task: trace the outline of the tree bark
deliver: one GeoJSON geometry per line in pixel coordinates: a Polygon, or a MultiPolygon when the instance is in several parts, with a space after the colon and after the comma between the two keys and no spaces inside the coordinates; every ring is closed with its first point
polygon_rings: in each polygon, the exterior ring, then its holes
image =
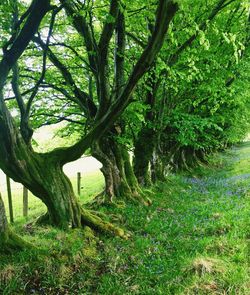
{"type": "Polygon", "coordinates": [[[178,171],[187,171],[194,168],[202,163],[206,163],[206,155],[203,149],[196,149],[191,146],[182,146],[178,143],[169,138],[165,135],[161,140],[160,147],[161,145],[161,150],[158,154],[158,158],[159,157],[163,159],[163,168],[168,166],[169,170],[178,171]]]}
{"type": "Polygon", "coordinates": [[[102,138],[99,142],[94,144],[92,148],[92,155],[101,162],[103,166],[101,169],[105,179],[104,202],[111,203],[118,201],[133,200],[148,205],[150,204],[150,200],[145,197],[142,191],[134,174],[130,159],[130,156],[127,150],[123,145],[119,143],[112,136],[102,137],[102,138]]]}
{"type": "Polygon", "coordinates": [[[139,131],[138,137],[135,143],[134,156],[133,164],[134,166],[134,171],[140,185],[145,186],[150,186],[151,184],[150,162],[153,156],[153,154],[155,147],[155,131],[146,126],[145,127],[144,126],[140,132],[139,131]]]}
{"type": "Polygon", "coordinates": [[[87,225],[100,231],[106,231],[121,236],[125,236],[124,231],[107,222],[103,221],[97,216],[82,208],[74,193],[70,181],[64,173],[62,169],[63,165],[60,156],[55,152],[40,154],[33,151],[31,146],[26,144],[19,131],[15,126],[6,108],[3,108],[0,120],[0,151],[0,168],[10,177],[14,180],[21,183],[35,195],[44,202],[47,207],[48,211],[44,216],[40,218],[39,222],[47,222],[64,229],[71,227],[73,228],[87,225]]]}
{"type": "Polygon", "coordinates": [[[7,220],[3,201],[0,192],[0,252],[4,253],[8,253],[12,251],[13,250],[21,250],[28,247],[32,247],[32,245],[26,242],[18,236],[9,228],[7,220]]]}

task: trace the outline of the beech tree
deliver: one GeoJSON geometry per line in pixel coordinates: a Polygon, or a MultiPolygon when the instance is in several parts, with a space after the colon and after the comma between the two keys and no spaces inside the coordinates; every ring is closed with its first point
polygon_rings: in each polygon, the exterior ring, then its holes
{"type": "MultiPolygon", "coordinates": [[[[155,28],[147,45],[140,55],[138,59],[120,90],[116,92],[115,98],[110,95],[107,78],[109,44],[112,37],[118,20],[121,16],[120,10],[121,4],[118,0],[110,0],[110,9],[99,35],[99,41],[94,41],[92,34],[92,22],[87,24],[84,16],[86,7],[77,1],[67,1],[61,0],[61,6],[52,6],[49,0],[33,0],[28,9],[16,20],[14,29],[8,42],[3,45],[3,53],[0,66],[0,168],[10,177],[26,186],[32,193],[43,201],[47,207],[48,212],[38,220],[42,222],[47,222],[62,228],[88,226],[101,231],[108,231],[121,236],[125,235],[123,231],[81,207],[73,191],[71,183],[62,170],[63,165],[78,158],[89,148],[94,144],[98,144],[98,140],[114,123],[130,102],[132,92],[140,79],[148,70],[152,64],[163,43],[169,25],[177,10],[177,4],[172,1],[159,0],[156,12],[155,28]],[[99,101],[88,132],[82,136],[78,142],[66,148],[59,148],[47,153],[38,153],[33,150],[31,142],[33,132],[29,122],[32,105],[38,95],[39,87],[45,77],[47,55],[52,59],[54,55],[50,55],[49,44],[56,16],[63,8],[77,32],[83,39],[91,69],[96,82],[99,101]],[[43,47],[43,61],[41,67],[41,76],[30,92],[23,94],[20,88],[20,77],[18,63],[21,62],[23,53],[27,50],[31,40],[38,41],[43,34],[38,30],[42,22],[48,22],[49,13],[50,17],[48,33],[44,46],[41,41],[39,46],[43,47]],[[14,120],[9,110],[5,99],[6,89],[9,85],[9,77],[12,70],[12,87],[20,113],[20,120],[14,120]]],[[[90,110],[91,102],[91,97],[85,95],[84,90],[74,96],[74,101],[84,109],[90,110]]],[[[76,94],[79,89],[76,87],[71,90],[76,94]]],[[[68,75],[67,83],[72,83],[68,75]]]]}
{"type": "MultiPolygon", "coordinates": [[[[61,59],[58,54],[60,48],[54,48],[66,46],[71,49],[75,46],[68,40],[67,44],[54,42],[50,46],[47,50],[49,59],[54,66],[61,74],[64,81],[69,90],[67,94],[71,93],[72,96],[68,95],[64,98],[77,103],[81,111],[88,120],[82,124],[86,127],[87,123],[95,121],[95,117],[98,116],[101,108],[103,113],[120,96],[128,78],[128,72],[132,68],[127,66],[128,62],[127,52],[131,49],[127,42],[126,33],[130,28],[131,24],[126,25],[125,18],[126,9],[125,3],[119,8],[111,5],[109,15],[114,16],[117,12],[117,19],[109,24],[109,32],[105,33],[109,35],[111,51],[101,51],[101,58],[99,50],[103,45],[100,43],[104,37],[101,35],[99,45],[97,41],[98,37],[98,28],[92,28],[87,15],[78,15],[75,7],[65,5],[66,14],[73,19],[73,29],[78,32],[88,46],[91,53],[83,57],[87,60],[87,80],[81,82],[88,86],[89,91],[83,90],[82,85],[77,84],[75,80],[75,69],[71,68],[70,64],[61,59]],[[114,40],[110,39],[114,30],[114,40]],[[113,63],[113,70],[109,67],[113,63]]],[[[102,169],[105,179],[106,187],[102,195],[106,201],[113,201],[115,197],[123,199],[132,199],[145,203],[150,202],[143,195],[133,171],[130,160],[129,153],[125,147],[117,142],[116,138],[122,130],[123,124],[120,118],[113,126],[96,141],[91,145],[92,155],[98,159],[103,165],[102,169]]],[[[83,60],[82,48],[78,42],[78,47],[73,49],[74,60],[83,60]]],[[[95,8],[93,5],[84,4],[92,19],[95,8]]],[[[46,48],[46,43],[40,38],[33,38],[41,47],[44,51],[46,48]]],[[[128,11],[137,10],[129,6],[128,11]]],[[[145,30],[150,36],[152,32],[145,30]]],[[[152,16],[151,10],[148,14],[152,16]]],[[[145,11],[142,18],[145,18],[145,11]]],[[[52,84],[48,81],[48,86],[52,84]]],[[[59,88],[57,87],[54,82],[54,87],[59,88]]],[[[134,2],[132,6],[136,6],[134,2]]],[[[65,87],[62,92],[65,92],[65,87]]]]}
{"type": "MultiPolygon", "coordinates": [[[[212,152],[219,148],[225,147],[225,142],[230,143],[228,130],[236,130],[240,127],[242,132],[234,132],[239,141],[248,129],[247,116],[247,97],[244,93],[244,87],[236,92],[233,86],[239,77],[239,73],[245,68],[244,63],[248,56],[247,51],[249,43],[249,12],[245,4],[238,1],[220,1],[213,2],[209,7],[197,4],[189,12],[187,7],[175,19],[179,24],[182,17],[182,25],[186,28],[176,35],[174,22],[167,39],[168,48],[163,47],[154,70],[148,78],[148,88],[144,95],[147,108],[144,123],[135,140],[135,150],[134,169],[140,183],[144,185],[150,184],[150,178],[164,180],[164,171],[170,167],[188,169],[204,159],[207,153],[212,152]],[[151,145],[143,144],[146,140],[152,143],[151,145]],[[225,36],[231,36],[231,41],[225,36]],[[149,165],[152,171],[150,176],[149,165]]],[[[189,5],[190,1],[185,1],[182,6],[189,5]]]]}

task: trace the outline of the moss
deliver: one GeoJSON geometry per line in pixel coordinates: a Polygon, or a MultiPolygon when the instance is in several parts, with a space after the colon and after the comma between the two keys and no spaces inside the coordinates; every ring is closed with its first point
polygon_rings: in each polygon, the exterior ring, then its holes
{"type": "Polygon", "coordinates": [[[0,252],[3,253],[8,254],[14,251],[18,251],[23,250],[29,248],[35,248],[32,244],[24,240],[13,232],[12,230],[8,229],[4,236],[3,240],[1,235],[0,252]]]}
{"type": "Polygon", "coordinates": [[[122,238],[127,239],[131,236],[123,230],[123,229],[116,226],[109,222],[107,222],[102,219],[88,210],[82,209],[82,223],[83,225],[87,225],[92,228],[98,231],[109,234],[121,237],[122,238]]]}

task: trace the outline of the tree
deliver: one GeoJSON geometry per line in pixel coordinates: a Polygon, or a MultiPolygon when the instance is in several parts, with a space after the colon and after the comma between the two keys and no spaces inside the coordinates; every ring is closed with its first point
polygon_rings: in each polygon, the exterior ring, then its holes
{"type": "MultiPolygon", "coordinates": [[[[181,34],[174,29],[169,31],[168,49],[163,48],[157,62],[154,78],[147,81],[148,89],[144,96],[151,99],[146,99],[148,119],[136,138],[134,168],[139,181],[143,184],[148,184],[149,166],[150,162],[153,178],[164,179],[164,169],[170,166],[187,168],[196,164],[198,160],[203,160],[206,153],[213,151],[220,146],[227,139],[226,132],[222,142],[222,134],[226,129],[225,121],[236,111],[232,108],[231,91],[227,85],[228,78],[239,66],[235,57],[241,52],[247,33],[247,10],[244,3],[237,1],[216,1],[209,10],[201,4],[196,6],[189,12],[187,7],[174,20],[180,24],[180,16],[184,29],[181,34]],[[233,45],[223,43],[223,36],[228,34],[233,36],[238,31],[238,36],[233,45]],[[150,144],[145,146],[145,137],[150,144]],[[214,112],[215,106],[218,111],[214,112]],[[222,65],[228,64],[226,68],[222,65]],[[204,13],[200,12],[204,9],[204,13]]],[[[235,108],[242,112],[242,99],[240,104],[235,103],[235,108]]],[[[248,106],[244,104],[244,117],[248,106]]],[[[189,5],[187,0],[182,6],[189,5]]],[[[236,124],[241,124],[239,119],[236,124]]],[[[229,124],[231,129],[233,124],[229,124]]]]}
{"type": "MultiPolygon", "coordinates": [[[[86,130],[86,125],[90,122],[94,122],[95,118],[98,114],[98,104],[102,110],[108,109],[111,105],[121,94],[126,83],[127,76],[126,72],[130,72],[132,68],[128,65],[127,56],[130,48],[126,49],[129,45],[126,41],[126,31],[131,28],[125,23],[125,15],[126,11],[124,5],[120,7],[116,21],[110,22],[106,30],[111,37],[112,29],[115,33],[114,41],[110,43],[115,55],[102,50],[100,53],[101,41],[97,43],[98,35],[98,29],[94,30],[95,26],[89,22],[88,17],[83,15],[79,16],[76,7],[65,6],[67,14],[73,19],[74,28],[83,38],[83,40],[87,45],[91,54],[82,56],[82,48],[76,40],[67,40],[67,45],[64,43],[52,43],[47,50],[49,59],[54,66],[61,74],[64,80],[63,82],[69,89],[66,96],[73,102],[77,101],[79,105],[80,110],[87,119],[83,124],[86,130]],[[60,51],[60,45],[69,48],[75,53],[73,59],[79,62],[86,60],[87,68],[86,70],[88,79],[81,81],[81,86],[77,85],[74,75],[75,69],[71,69],[70,62],[67,64],[59,58],[56,50],[60,51]],[[82,85],[90,89],[89,92],[83,90],[82,85]],[[112,62],[114,71],[109,68],[112,62]],[[69,97],[70,89],[73,97],[69,97]]],[[[144,198],[135,176],[130,162],[130,158],[126,148],[116,139],[124,124],[120,118],[101,138],[91,146],[92,153],[103,165],[102,169],[105,179],[106,186],[103,195],[104,199],[109,202],[113,202],[115,198],[139,200],[144,203],[148,203],[148,199],[144,198]]],[[[40,38],[33,39],[45,50],[46,46],[45,42],[40,38]]],[[[94,7],[85,5],[92,20],[93,16],[94,7]]],[[[109,15],[115,15],[115,8],[114,4],[110,6],[109,15]]],[[[51,82],[47,81],[47,86],[51,85],[51,82]]],[[[59,89],[54,82],[53,87],[59,89]]],[[[145,19],[145,12],[141,17],[145,19]]],[[[65,96],[65,87],[63,91],[65,96]]]]}
{"type": "MultiPolygon", "coordinates": [[[[47,214],[40,218],[40,222],[48,222],[62,228],[79,227],[86,225],[102,231],[109,231],[124,237],[124,232],[81,207],[73,191],[71,183],[62,170],[63,165],[78,158],[111,127],[114,122],[121,114],[129,103],[134,89],[141,77],[148,71],[161,47],[169,25],[177,10],[177,6],[173,1],[159,0],[156,15],[155,29],[149,41],[132,70],[123,88],[115,99],[107,105],[108,94],[106,76],[108,47],[115,28],[114,24],[119,14],[119,1],[113,0],[110,4],[110,13],[112,21],[106,21],[101,32],[97,51],[98,55],[93,54],[93,50],[96,45],[89,34],[91,26],[86,27],[86,21],[82,14],[85,10],[76,10],[79,6],[73,1],[61,1],[62,7],[51,6],[49,0],[33,0],[30,6],[17,22],[17,27],[15,32],[3,48],[3,55],[0,65],[0,138],[1,142],[0,151],[0,167],[10,177],[26,186],[32,193],[43,201],[48,209],[47,214]],[[30,110],[38,91],[40,85],[44,78],[46,67],[46,58],[49,53],[48,46],[56,15],[64,7],[78,33],[84,39],[90,65],[94,72],[98,87],[98,91],[100,99],[97,112],[89,130],[79,141],[70,147],[56,149],[50,152],[41,154],[34,151],[31,145],[32,131],[29,125],[30,110]],[[26,103],[19,88],[20,84],[18,74],[18,62],[37,32],[42,21],[47,21],[47,13],[51,13],[50,27],[43,54],[42,74],[26,103]],[[9,112],[4,96],[4,87],[8,81],[8,77],[11,70],[13,71],[13,90],[20,111],[21,119],[18,126],[9,112]]],[[[81,96],[82,107],[86,107],[86,96],[81,96]]],[[[78,103],[79,97],[75,97],[78,103]]]]}

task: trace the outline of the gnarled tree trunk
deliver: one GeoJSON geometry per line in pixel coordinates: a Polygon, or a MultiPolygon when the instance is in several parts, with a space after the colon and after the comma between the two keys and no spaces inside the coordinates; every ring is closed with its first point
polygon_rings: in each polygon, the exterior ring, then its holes
{"type": "Polygon", "coordinates": [[[81,207],[74,193],[70,181],[63,172],[62,168],[64,163],[61,156],[65,154],[64,149],[42,154],[34,152],[31,146],[26,143],[11,119],[8,115],[7,109],[3,107],[2,112],[3,116],[0,119],[0,150],[0,168],[9,176],[14,180],[21,183],[31,191],[36,196],[44,202],[48,210],[47,214],[40,219],[40,221],[45,221],[61,228],[76,227],[80,227],[83,225],[87,225],[98,230],[110,232],[124,237],[124,232],[110,223],[103,221],[97,216],[86,210],[81,207]]]}
{"type": "MultiPolygon", "coordinates": [[[[112,232],[124,237],[124,232],[111,224],[102,220],[92,213],[81,208],[68,179],[62,171],[62,165],[77,159],[114,124],[115,120],[120,116],[130,101],[132,93],[139,80],[150,67],[163,44],[168,27],[178,8],[177,4],[171,1],[159,0],[156,16],[156,27],[147,45],[133,69],[126,83],[111,105],[104,105],[110,98],[107,88],[108,82],[106,75],[108,67],[108,49],[114,28],[114,23],[106,23],[100,38],[97,51],[91,53],[91,38],[86,38],[86,48],[94,65],[93,69],[99,81],[101,102],[94,123],[90,131],[75,144],[67,148],[58,149],[46,154],[38,154],[33,151],[30,143],[31,135],[27,124],[21,128],[21,132],[12,117],[7,107],[4,97],[4,88],[10,72],[15,66],[31,40],[37,32],[41,22],[46,13],[55,7],[50,5],[50,0],[33,0],[26,16],[22,18],[23,23],[19,31],[12,36],[9,48],[5,48],[0,64],[0,168],[10,177],[24,185],[47,205],[48,212],[42,219],[63,228],[81,226],[85,224],[99,230],[112,232]],[[96,53],[98,60],[92,60],[96,53]]],[[[62,0],[62,3],[67,11],[72,17],[74,26],[81,35],[86,33],[86,20],[76,13],[71,2],[62,0]]],[[[30,113],[30,108],[37,91],[33,92],[26,105],[21,94],[17,91],[16,96],[21,116],[27,123],[30,113]]],[[[110,11],[115,10],[114,17],[116,18],[119,8],[118,1],[111,1],[110,11]]],[[[127,164],[127,157],[122,157],[125,161],[121,161],[125,174],[129,173],[130,169],[127,164]]],[[[129,182],[133,178],[127,177],[129,182]]],[[[89,25],[87,29],[93,29],[89,25]]]]}
{"type": "Polygon", "coordinates": [[[150,204],[150,200],[146,198],[142,191],[134,174],[133,169],[131,165],[130,156],[127,150],[123,145],[119,143],[111,136],[109,137],[102,137],[100,141],[94,144],[92,148],[92,155],[101,162],[103,166],[101,169],[105,179],[104,202],[111,203],[119,200],[123,201],[127,199],[127,200],[131,200],[138,201],[146,205],[150,204]]]}

